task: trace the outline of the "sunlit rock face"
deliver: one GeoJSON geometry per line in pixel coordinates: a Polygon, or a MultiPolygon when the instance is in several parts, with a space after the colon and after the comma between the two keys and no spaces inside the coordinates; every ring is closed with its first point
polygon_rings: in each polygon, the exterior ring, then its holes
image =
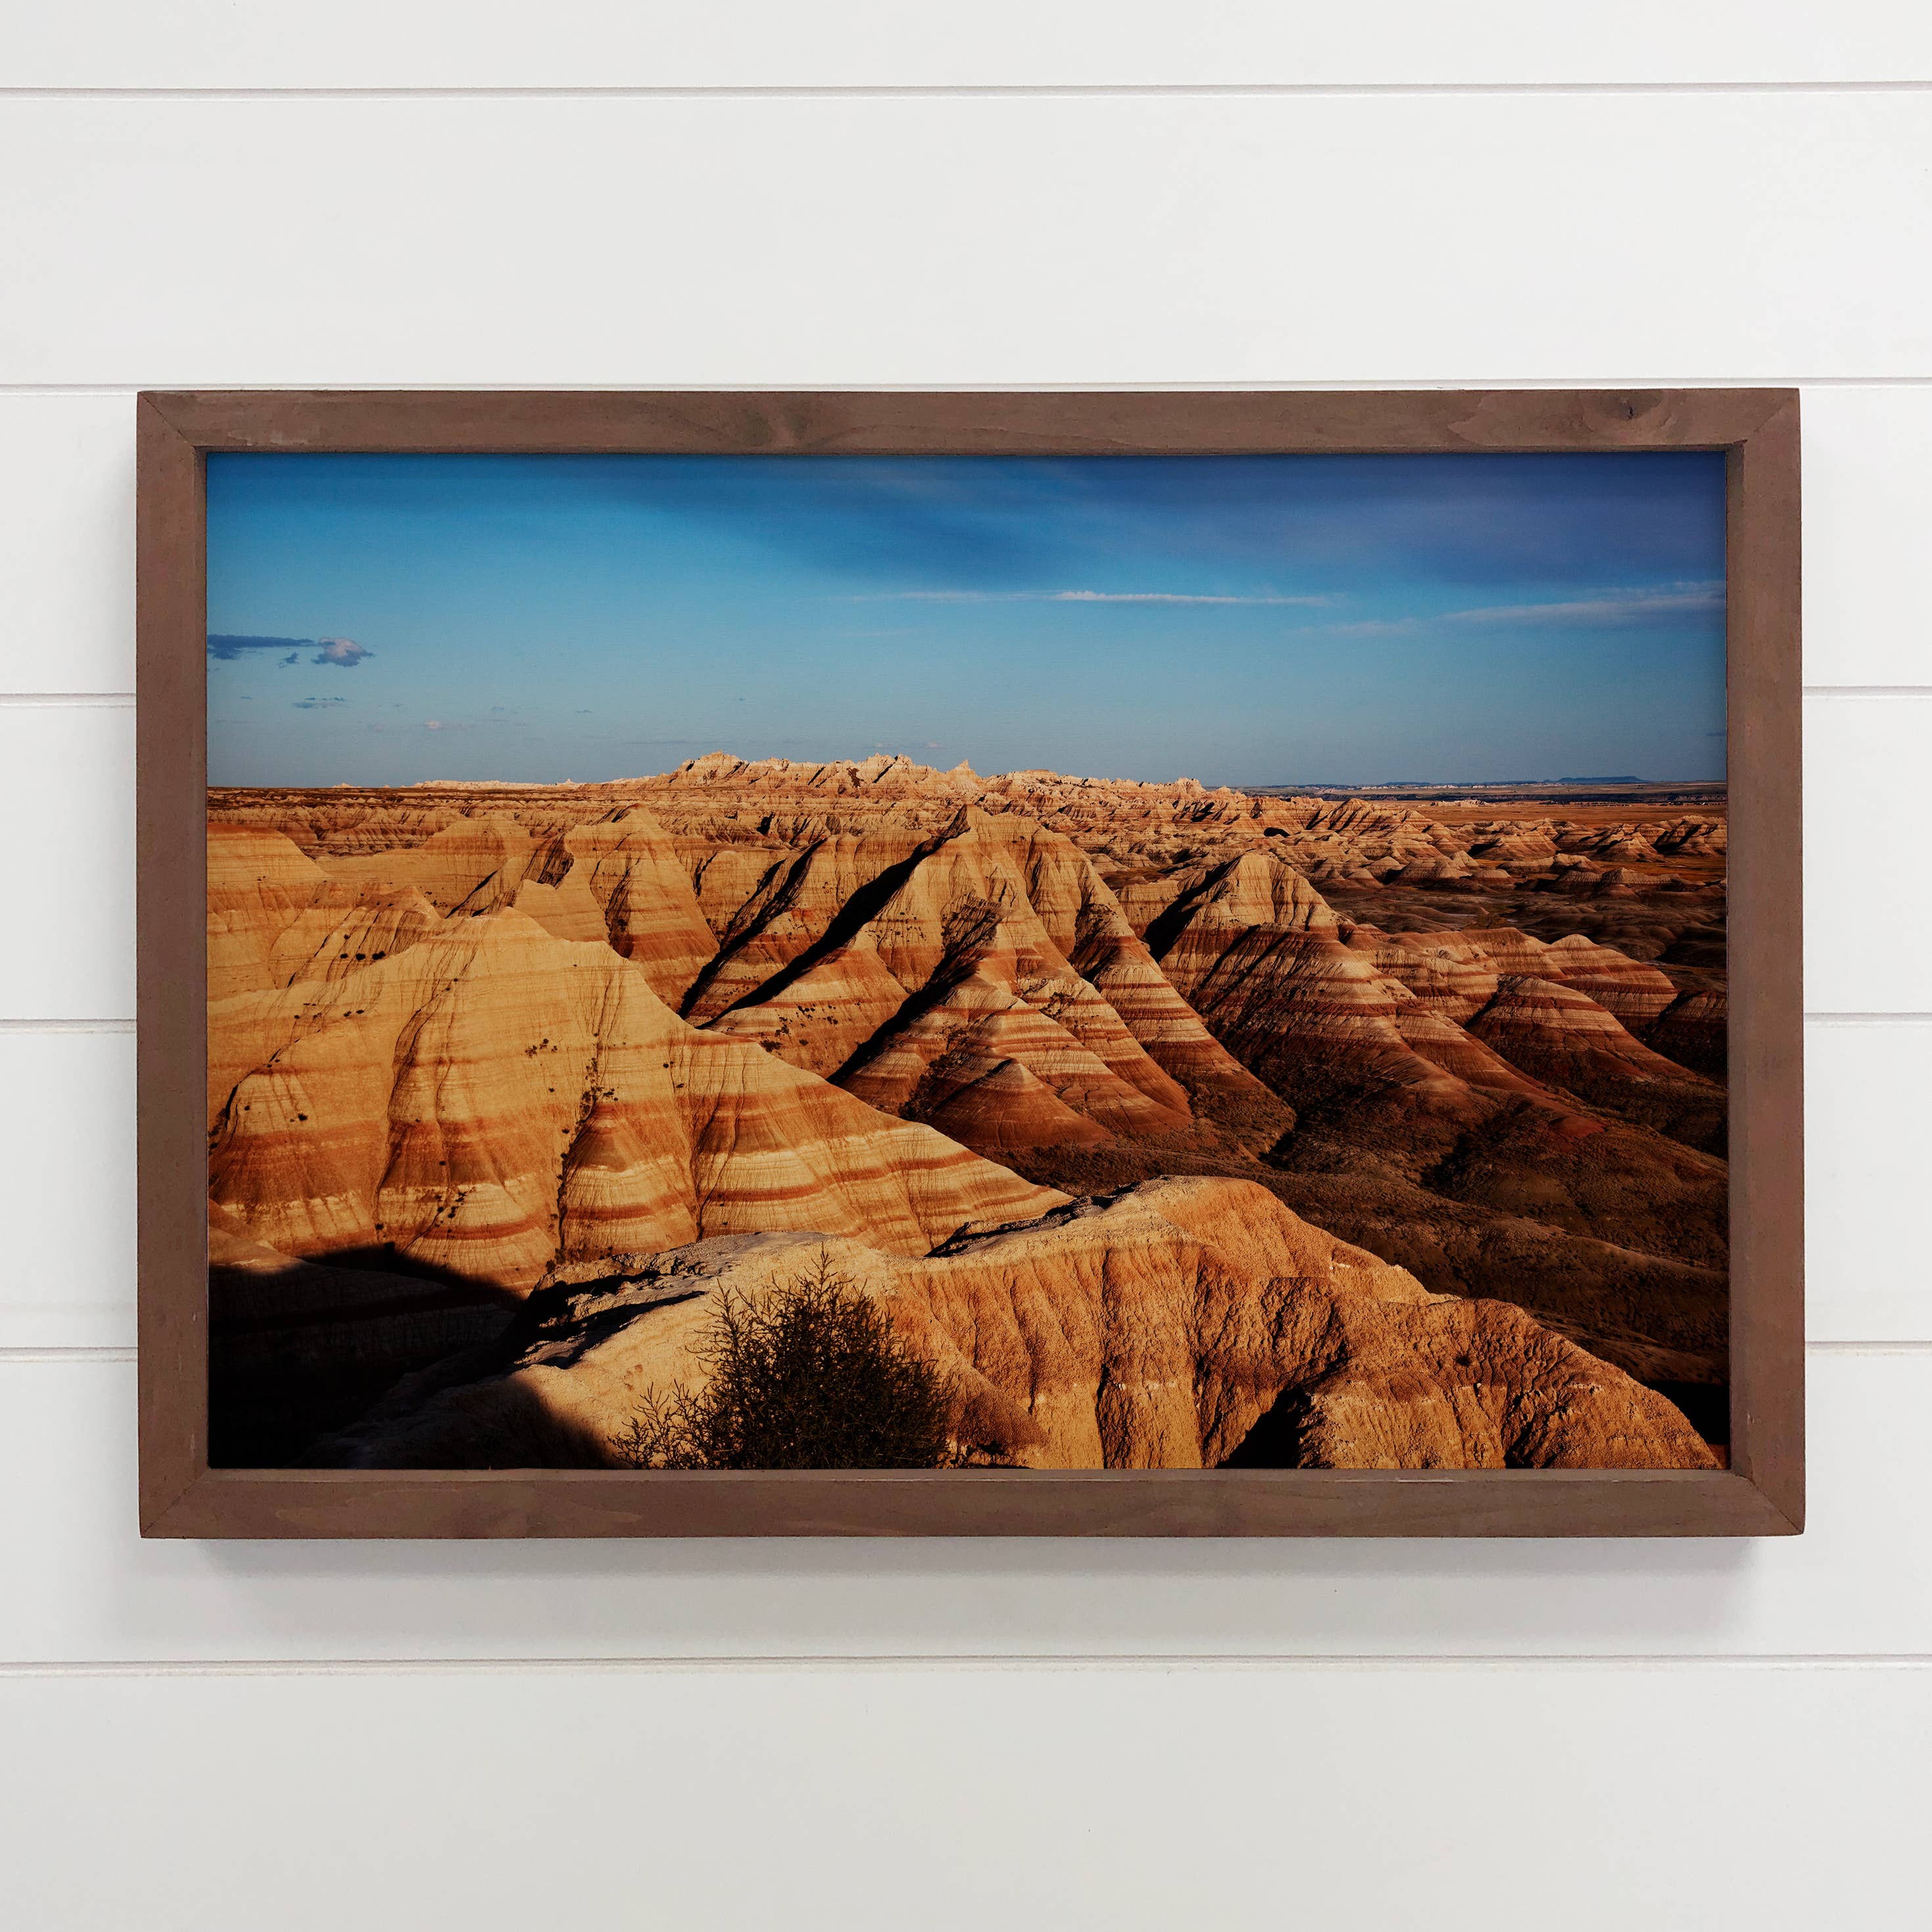
{"type": "Polygon", "coordinates": [[[220,1049],[211,1128],[211,1203],[250,1239],[295,1256],[365,1250],[514,1288],[526,1286],[558,1260],[612,1250],[674,1246],[709,1234],[814,1225],[920,1253],[967,1224],[1028,1212],[1054,1198],[918,1123],[896,1119],[748,1043],[691,1028],[663,1005],[642,968],[604,944],[560,940],[513,907],[448,922],[431,937],[336,981],[303,981],[212,1004],[210,1025],[220,1049]]]}
{"type": "Polygon", "coordinates": [[[722,1294],[757,1300],[821,1269],[880,1303],[908,1340],[949,1378],[980,1453],[1019,1468],[1195,1468],[1247,1462],[1354,1468],[1713,1467],[1712,1454],[1669,1402],[1506,1304],[1430,1294],[1411,1275],[1306,1224],[1256,1185],[1224,1180],[1160,1180],[907,1258],[849,1240],[808,1235],[726,1238],[628,1262],[621,1273],[564,1268],[496,1348],[406,1383],[364,1420],[325,1444],[320,1460],[364,1466],[447,1466],[487,1460],[506,1438],[557,1462],[622,1466],[632,1426],[646,1403],[703,1385],[704,1338],[722,1294]]]}
{"type": "MultiPolygon", "coordinates": [[[[208,885],[210,1192],[223,1238],[249,1244],[254,1306],[280,1256],[403,1271],[517,1296],[556,1270],[742,1235],[810,1232],[910,1263],[958,1235],[1169,1175],[1219,1178],[1468,1306],[1510,1304],[1538,1331],[1660,1389],[1721,1390],[1727,1372],[1722,809],[1325,800],[1025,772],[987,778],[883,756],[856,762],[745,761],[720,752],[660,776],[604,785],[443,786],[211,794],[208,885]]],[[[1302,1406],[1294,1454],[1328,1455],[1316,1408],[1302,1406]]],[[[1338,1455],[1366,1454],[1372,1426],[1358,1416],[1338,1455]]],[[[1234,1449],[1211,1429],[1192,1453],[1216,1460],[1234,1449]]]]}

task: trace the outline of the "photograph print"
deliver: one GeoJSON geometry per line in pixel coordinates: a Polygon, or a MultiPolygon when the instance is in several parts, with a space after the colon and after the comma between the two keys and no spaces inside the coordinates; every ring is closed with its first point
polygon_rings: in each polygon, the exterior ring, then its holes
{"type": "Polygon", "coordinates": [[[1046,1470],[1720,1468],[1728,1456],[1724,457],[1687,451],[1520,454],[1090,456],[211,454],[207,460],[209,1457],[217,1468],[1046,1470]]]}

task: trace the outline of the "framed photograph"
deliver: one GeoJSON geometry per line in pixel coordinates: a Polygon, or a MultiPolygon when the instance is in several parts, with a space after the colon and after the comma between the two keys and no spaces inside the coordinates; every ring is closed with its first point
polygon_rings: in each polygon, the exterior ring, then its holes
{"type": "Polygon", "coordinates": [[[1803,1514],[1798,398],[1757,389],[1631,393],[154,393],[140,404],[139,832],[141,1496],[144,1533],[165,1536],[1789,1534],[1803,1514]]]}

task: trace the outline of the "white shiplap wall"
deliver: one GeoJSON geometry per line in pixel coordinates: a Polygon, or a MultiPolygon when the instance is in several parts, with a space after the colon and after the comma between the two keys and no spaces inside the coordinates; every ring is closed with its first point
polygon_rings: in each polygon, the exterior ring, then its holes
{"type": "Polygon", "coordinates": [[[0,1918],[33,1930],[643,1922],[713,1927],[1304,1923],[1798,1927],[1914,1922],[1932,1714],[1932,1296],[1921,1216],[1932,1066],[1932,909],[1915,810],[1932,756],[1932,14],[1870,0],[1304,7],[989,1],[962,14],[862,0],[818,5],[344,0],[328,8],[80,0],[0,16],[0,820],[8,830],[0,1017],[0,1918]],[[1364,384],[1800,382],[1805,412],[1812,1529],[1766,1544],[200,1545],[139,1541],[132,1490],[131,392],[141,386],[1364,384]]]}

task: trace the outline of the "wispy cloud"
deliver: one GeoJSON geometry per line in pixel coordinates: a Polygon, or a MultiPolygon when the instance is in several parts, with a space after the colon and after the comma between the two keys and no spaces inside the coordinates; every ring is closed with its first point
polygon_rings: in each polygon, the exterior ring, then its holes
{"type": "Polygon", "coordinates": [[[1009,602],[1166,604],[1324,607],[1336,601],[1328,595],[1218,595],[1151,591],[1111,591],[1076,589],[1045,592],[992,592],[966,590],[922,590],[862,594],[848,601],[862,602],[896,601],[971,603],[1009,602]]]}
{"type": "Polygon", "coordinates": [[[344,704],[348,700],[342,698],[333,696],[312,696],[292,701],[292,707],[306,710],[321,709],[344,704]]]}
{"type": "Polygon", "coordinates": [[[1217,595],[1146,592],[1111,592],[1076,590],[1047,593],[1046,601],[1072,602],[1118,603],[1196,605],[1292,605],[1308,607],[1325,606],[1334,600],[1327,596],[1217,595]]]}
{"type": "Polygon", "coordinates": [[[1723,614],[1725,590],[1721,582],[1701,582],[1662,586],[1607,590],[1583,598],[1486,606],[1432,614],[1339,621],[1321,624],[1315,634],[1328,638],[1372,640],[1415,636],[1438,624],[1624,626],[1661,617],[1723,614]]]}
{"type": "Polygon", "coordinates": [[[1478,608],[1444,614],[1448,620],[1474,622],[1544,622],[1617,624],[1640,621],[1657,616],[1720,614],[1724,607],[1724,587],[1721,581],[1677,584],[1662,587],[1611,590],[1586,598],[1478,608]]]}

